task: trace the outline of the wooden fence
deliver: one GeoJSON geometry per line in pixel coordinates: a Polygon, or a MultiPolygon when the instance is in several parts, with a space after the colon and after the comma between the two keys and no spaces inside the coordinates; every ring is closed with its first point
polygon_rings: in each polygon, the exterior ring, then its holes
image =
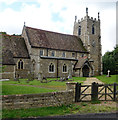
{"type": "Polygon", "coordinates": [[[90,85],[81,85],[81,83],[77,83],[75,87],[75,102],[84,101],[91,101],[96,100],[111,101],[117,101],[118,99],[118,90],[117,92],[118,88],[118,84],[114,83],[115,84],[99,84],[94,82],[90,85]]]}

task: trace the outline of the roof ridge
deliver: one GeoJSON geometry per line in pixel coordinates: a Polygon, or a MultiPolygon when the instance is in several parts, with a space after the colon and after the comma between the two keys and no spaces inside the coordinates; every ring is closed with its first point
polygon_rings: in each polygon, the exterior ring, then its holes
{"type": "MultiPolygon", "coordinates": [[[[33,30],[38,30],[46,32],[48,32],[56,34],[66,35],[75,37],[75,35],[68,34],[64,33],[56,32],[47,30],[36,28],[25,26],[26,28],[35,29],[33,30]]],[[[76,37],[77,37],[77,36],[76,35],[76,37]]]]}

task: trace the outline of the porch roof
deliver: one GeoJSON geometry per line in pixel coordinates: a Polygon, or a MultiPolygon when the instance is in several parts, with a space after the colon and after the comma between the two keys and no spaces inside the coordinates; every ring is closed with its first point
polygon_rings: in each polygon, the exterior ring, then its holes
{"type": "Polygon", "coordinates": [[[74,68],[75,69],[80,69],[83,65],[88,59],[87,57],[83,57],[79,58],[79,59],[77,63],[74,68]]]}

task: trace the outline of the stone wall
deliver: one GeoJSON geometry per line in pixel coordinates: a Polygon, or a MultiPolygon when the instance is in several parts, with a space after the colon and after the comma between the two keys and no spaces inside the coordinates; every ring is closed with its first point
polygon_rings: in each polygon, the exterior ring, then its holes
{"type": "Polygon", "coordinates": [[[56,77],[54,78],[59,77],[68,77],[70,73],[72,76],[73,72],[73,70],[72,66],[73,68],[72,64],[75,64],[75,61],[66,60],[62,60],[48,59],[42,59],[40,60],[41,68],[40,66],[41,70],[42,76],[47,77],[56,77]],[[49,70],[49,66],[52,62],[54,66],[54,72],[50,73],[49,70]],[[63,67],[64,63],[67,67],[67,72],[63,72],[63,67]]]}
{"type": "Polygon", "coordinates": [[[32,71],[31,70],[31,60],[29,59],[18,58],[14,58],[14,60],[16,64],[15,68],[16,76],[19,74],[19,77],[22,78],[27,78],[28,72],[32,71]],[[23,62],[23,69],[18,69],[18,63],[21,59],[23,62]]]}
{"type": "Polygon", "coordinates": [[[3,67],[2,78],[5,79],[13,79],[15,76],[15,66],[13,65],[4,65],[3,67]]]}
{"type": "Polygon", "coordinates": [[[3,109],[13,109],[28,108],[35,108],[42,107],[55,106],[59,106],[64,104],[65,105],[72,104],[74,101],[74,91],[72,90],[68,91],[58,92],[49,93],[35,94],[19,95],[3,95],[2,98],[2,105],[3,109]]]}

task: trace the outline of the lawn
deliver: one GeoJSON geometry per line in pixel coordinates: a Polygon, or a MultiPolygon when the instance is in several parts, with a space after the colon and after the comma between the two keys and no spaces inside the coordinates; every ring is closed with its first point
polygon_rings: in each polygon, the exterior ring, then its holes
{"type": "Polygon", "coordinates": [[[118,75],[111,75],[111,77],[107,77],[106,75],[101,75],[103,76],[96,76],[96,78],[97,78],[101,81],[107,84],[111,84],[116,83],[118,84],[118,78],[117,80],[118,76],[118,75]]]}
{"type": "Polygon", "coordinates": [[[90,113],[94,113],[107,112],[116,111],[116,107],[114,107],[103,105],[102,106],[100,105],[93,104],[89,103],[85,103],[84,102],[77,104],[73,104],[66,106],[65,105],[57,107],[47,107],[37,108],[23,109],[11,110],[7,110],[3,109],[2,117],[5,118],[22,118],[29,117],[50,116],[58,115],[73,114],[77,114],[77,113],[81,114],[90,113]]]}
{"type": "MultiPolygon", "coordinates": [[[[28,83],[27,84],[27,79],[20,79],[20,83],[17,81],[12,80],[8,81],[4,81],[1,83],[5,84],[3,83],[12,84],[19,84],[28,85],[32,85],[45,86],[54,86],[59,87],[57,86],[62,86],[67,85],[65,83],[69,81],[68,79],[68,81],[62,81],[64,82],[58,81],[52,81],[57,79],[56,78],[49,78],[47,79],[48,83],[41,83],[40,81],[36,80],[31,81],[28,83]],[[48,81],[53,80],[50,82],[48,81]]],[[[84,83],[82,82],[86,80],[86,77],[73,77],[73,79],[72,77],[73,81],[70,80],[71,83],[72,82],[77,82],[84,83]]]]}
{"type": "MultiPolygon", "coordinates": [[[[67,81],[62,82],[60,81],[54,81],[48,82],[51,80],[52,80],[52,78],[49,78],[47,83],[41,83],[40,81],[36,80],[31,81],[28,83],[27,84],[27,79],[20,79],[20,82],[12,80],[7,81],[3,81],[2,84],[2,93],[3,95],[14,94],[26,94],[39,93],[50,92],[61,91],[66,90],[66,83],[67,81]],[[25,85],[27,86],[24,86],[25,85]]],[[[83,81],[87,78],[81,77],[74,77],[73,79],[75,80],[71,81],[69,82],[76,82],[83,83],[83,81]]],[[[55,80],[57,79],[53,79],[54,80],[55,80]]]]}
{"type": "Polygon", "coordinates": [[[24,86],[12,85],[3,84],[2,87],[2,95],[9,95],[22,94],[33,94],[38,93],[36,94],[40,93],[53,92],[57,91],[57,90],[42,88],[28,86],[24,86]]]}
{"type": "MultiPolygon", "coordinates": [[[[67,82],[69,81],[62,81],[64,82],[58,81],[53,81],[57,79],[55,78],[48,78],[47,80],[49,81],[46,83],[42,83],[39,81],[35,79],[36,80],[31,81],[28,83],[27,84],[27,79],[20,79],[20,82],[12,80],[8,81],[3,81],[2,84],[2,95],[15,94],[26,94],[39,93],[50,92],[61,91],[66,90],[66,82],[67,82]],[[24,86],[25,84],[27,86],[24,86]],[[20,86],[18,86],[19,84],[20,86]],[[22,84],[23,86],[21,86],[22,84]]],[[[111,75],[111,77],[106,77],[106,75],[101,75],[103,76],[96,76],[96,78],[97,78],[103,82],[107,84],[113,84],[114,82],[118,83],[118,81],[116,81],[116,77],[118,77],[118,75],[111,75]]],[[[84,77],[73,77],[72,79],[74,80],[69,82],[75,82],[83,83],[84,80],[85,82],[86,78],[84,77]]]]}
{"type": "MultiPolygon", "coordinates": [[[[92,104],[92,102],[80,102],[78,103],[77,103],[66,106],[65,105],[56,107],[49,107],[35,108],[23,109],[11,110],[7,110],[3,109],[2,112],[2,117],[5,118],[21,118],[30,117],[45,116],[60,115],[71,114],[75,114],[80,113],[78,114],[91,113],[108,112],[112,112],[118,110],[118,108],[115,107],[117,106],[110,106],[112,105],[112,101],[110,105],[105,105],[106,104],[108,103],[106,102],[105,101],[103,106],[103,102],[102,104],[95,105],[97,104],[92,104]]],[[[53,92],[61,90],[66,89],[66,82],[68,82],[68,81],[63,82],[57,81],[53,81],[46,83],[41,83],[40,81],[36,80],[31,81],[28,83],[25,81],[28,79],[20,79],[20,83],[16,81],[11,80],[9,81],[3,81],[2,84],[2,93],[3,95],[18,94],[25,94],[40,93],[49,92],[53,92]],[[44,87],[45,88],[40,88],[40,87],[44,87]]],[[[118,75],[113,75],[109,78],[104,75],[102,76],[98,76],[96,77],[105,83],[112,83],[116,82],[116,76],[118,75]]],[[[69,82],[75,82],[83,83],[83,80],[84,82],[86,78],[82,77],[74,77],[73,79],[75,80],[69,82]]],[[[48,81],[53,80],[55,79],[48,79],[48,81]]]]}

